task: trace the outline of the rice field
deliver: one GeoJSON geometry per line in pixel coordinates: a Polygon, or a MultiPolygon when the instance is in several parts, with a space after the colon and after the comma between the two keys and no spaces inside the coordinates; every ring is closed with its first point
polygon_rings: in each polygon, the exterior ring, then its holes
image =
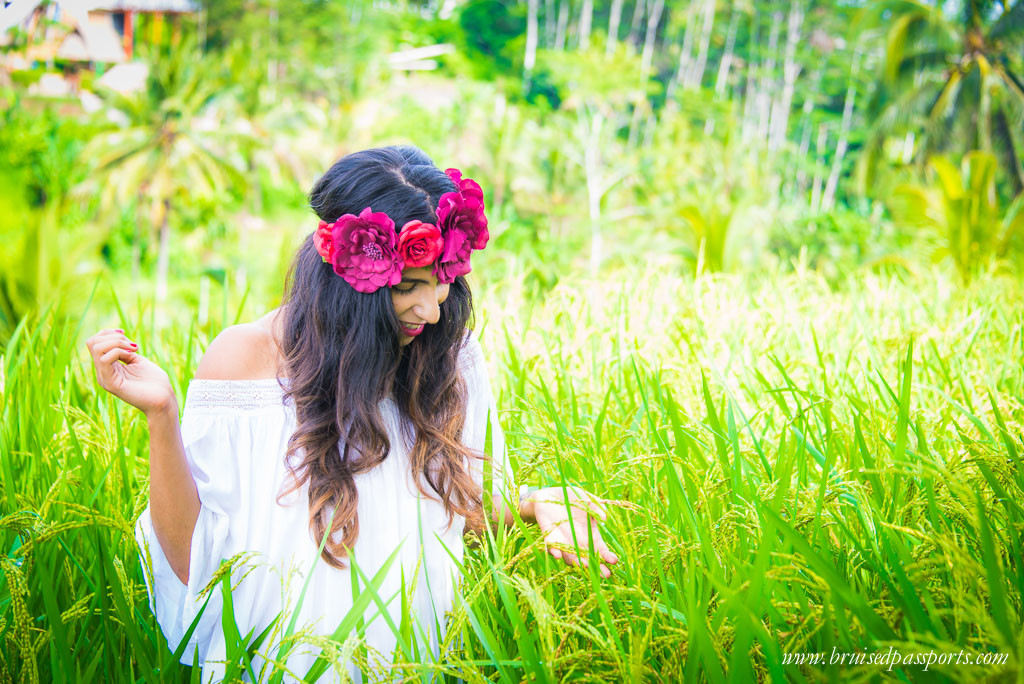
{"type": "MultiPolygon", "coordinates": [[[[408,681],[855,681],[1024,681],[1024,553],[1024,284],[1012,276],[987,275],[962,288],[938,271],[900,277],[863,272],[832,288],[812,271],[689,279],[655,266],[563,281],[541,301],[531,298],[523,282],[510,277],[477,289],[478,323],[518,483],[575,483],[613,502],[602,533],[620,559],[608,581],[543,554],[535,527],[518,523],[467,553],[467,580],[439,662],[422,662],[410,651],[395,656],[408,681]]],[[[225,321],[249,320],[266,310],[241,296],[220,321],[184,317],[157,328],[147,307],[48,311],[22,323],[0,362],[2,503],[0,522],[0,681],[198,682],[200,670],[176,663],[150,611],[132,528],[147,501],[148,438],[144,417],[97,386],[83,341],[95,330],[118,322],[171,377],[180,400],[203,350],[225,321]]],[[[237,635],[237,676],[271,681],[272,671],[245,673],[248,655],[261,649],[257,635],[237,635]]],[[[355,638],[323,644],[326,661],[365,656],[355,638]]]]}

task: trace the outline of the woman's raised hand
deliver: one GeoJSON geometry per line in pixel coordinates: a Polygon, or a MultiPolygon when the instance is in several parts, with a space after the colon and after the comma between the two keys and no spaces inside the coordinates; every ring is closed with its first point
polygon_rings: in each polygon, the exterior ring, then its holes
{"type": "Polygon", "coordinates": [[[148,415],[176,407],[176,397],[167,375],[161,368],[138,353],[138,345],[129,340],[122,329],[103,329],[85,341],[93,360],[99,386],[148,415]]]}

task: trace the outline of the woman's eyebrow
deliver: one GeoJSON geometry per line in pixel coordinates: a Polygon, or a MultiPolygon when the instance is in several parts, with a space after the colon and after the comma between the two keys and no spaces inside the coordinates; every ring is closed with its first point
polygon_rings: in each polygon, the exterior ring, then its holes
{"type": "Polygon", "coordinates": [[[401,282],[406,283],[415,283],[430,284],[429,281],[421,279],[403,278],[401,282]]]}

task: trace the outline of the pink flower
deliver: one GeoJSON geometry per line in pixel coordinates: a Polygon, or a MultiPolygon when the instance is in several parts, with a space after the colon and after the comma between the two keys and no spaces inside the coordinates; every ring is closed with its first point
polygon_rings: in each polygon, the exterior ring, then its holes
{"type": "Polygon", "coordinates": [[[471,271],[470,263],[468,259],[464,261],[454,261],[447,263],[436,263],[433,273],[441,283],[452,283],[457,276],[465,275],[471,271]]]}
{"type": "Polygon", "coordinates": [[[458,188],[458,191],[446,193],[441,196],[436,213],[444,241],[444,248],[434,272],[441,282],[452,282],[456,276],[470,272],[469,260],[472,249],[483,249],[487,244],[489,237],[482,190],[476,182],[468,178],[463,179],[459,170],[447,168],[446,172],[458,188]]]}
{"type": "Polygon", "coordinates": [[[336,274],[342,277],[357,291],[365,293],[373,292],[385,285],[392,286],[400,282],[404,261],[397,248],[397,237],[392,219],[382,212],[375,213],[367,206],[358,216],[347,214],[341,217],[334,223],[331,235],[335,252],[332,263],[336,274]]]}
{"type": "Polygon", "coordinates": [[[406,268],[416,268],[426,266],[432,263],[442,252],[444,245],[440,230],[435,225],[414,220],[405,224],[399,233],[398,242],[398,251],[403,256],[406,268]]]}

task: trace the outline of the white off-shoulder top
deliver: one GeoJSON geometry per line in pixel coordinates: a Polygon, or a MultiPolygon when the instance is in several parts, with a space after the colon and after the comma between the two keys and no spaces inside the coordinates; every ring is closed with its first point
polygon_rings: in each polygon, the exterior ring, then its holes
{"type": "MultiPolygon", "coordinates": [[[[284,461],[288,441],[296,426],[295,409],[275,379],[242,381],[194,379],[189,383],[181,424],[182,440],[201,504],[192,539],[188,585],[182,583],[170,567],[156,537],[148,506],[135,526],[151,607],[172,651],[178,646],[208,595],[202,593],[223,561],[248,551],[254,554],[231,574],[234,619],[241,635],[261,633],[281,610],[286,614],[257,652],[253,665],[258,678],[266,656],[275,657],[285,628],[296,614],[296,630],[322,636],[332,635],[353,605],[351,562],[342,570],[331,567],[317,555],[318,545],[309,528],[307,486],[277,501],[288,474],[284,461]],[[311,568],[312,572],[301,607],[293,610],[311,568]]],[[[437,656],[445,630],[445,613],[452,608],[463,552],[464,517],[456,516],[449,530],[443,505],[422,495],[414,485],[408,459],[408,445],[399,437],[397,406],[389,397],[380,404],[391,442],[391,452],[374,470],[357,475],[359,533],[353,555],[365,578],[373,578],[397,547],[399,551],[378,592],[396,629],[402,625],[403,585],[411,599],[405,612],[417,621],[411,633],[420,654],[437,656]]],[[[515,488],[484,360],[476,335],[470,333],[460,355],[460,368],[467,385],[469,399],[462,440],[467,447],[483,452],[489,422],[492,441],[492,493],[508,499],[515,488]]],[[[190,665],[197,651],[204,682],[223,679],[226,655],[221,590],[216,586],[180,660],[190,665]]],[[[398,640],[378,606],[371,602],[364,612],[366,642],[372,662],[386,669],[398,640]]],[[[313,664],[322,648],[311,643],[298,645],[287,659],[290,682],[302,678],[313,664]]],[[[483,484],[483,460],[471,459],[470,468],[478,483],[483,484]]],[[[341,675],[330,667],[320,681],[338,681],[341,675]]],[[[347,668],[356,683],[362,681],[358,668],[349,661],[347,668]]],[[[427,492],[433,492],[421,474],[427,492]]]]}

